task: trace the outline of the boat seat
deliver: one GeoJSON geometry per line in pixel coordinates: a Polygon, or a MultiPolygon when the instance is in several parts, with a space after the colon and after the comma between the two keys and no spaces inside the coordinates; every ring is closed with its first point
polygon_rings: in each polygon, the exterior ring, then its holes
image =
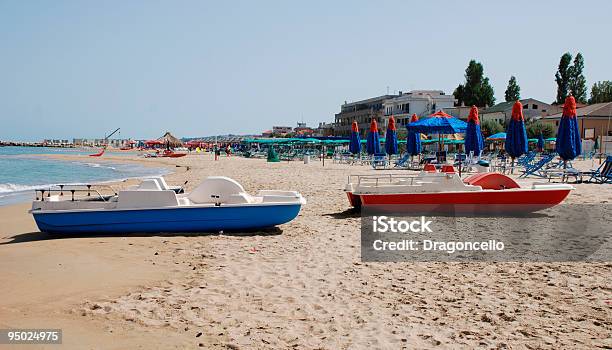
{"type": "Polygon", "coordinates": [[[213,176],[207,178],[187,196],[190,201],[197,204],[212,203],[228,203],[231,201],[244,203],[244,197],[241,199],[232,196],[239,196],[245,192],[244,188],[236,181],[227,177],[219,176],[213,176]]]}
{"type": "Polygon", "coordinates": [[[425,165],[423,169],[424,172],[434,173],[437,172],[435,165],[429,163],[425,165]]]}
{"type": "Polygon", "coordinates": [[[162,207],[177,206],[178,202],[176,194],[174,191],[166,190],[165,191],[159,190],[139,190],[135,191],[120,191],[118,195],[117,209],[132,208],[139,208],[162,207]]]}
{"type": "Polygon", "coordinates": [[[137,190],[148,190],[146,191],[156,190],[161,191],[162,189],[159,183],[156,179],[145,179],[140,183],[136,189],[137,190]]]}
{"type": "Polygon", "coordinates": [[[169,186],[166,182],[164,178],[160,176],[161,177],[157,177],[153,178],[156,182],[157,181],[160,186],[162,190],[172,190],[178,193],[179,192],[183,189],[182,188],[181,186],[169,186]]]}
{"type": "Polygon", "coordinates": [[[464,183],[471,185],[483,187],[481,188],[485,189],[498,190],[503,189],[507,189],[520,188],[519,184],[511,178],[505,175],[496,173],[480,173],[471,176],[465,179],[464,183]]]}
{"type": "Polygon", "coordinates": [[[441,171],[443,173],[454,173],[456,172],[454,166],[452,165],[443,165],[441,171]]]}
{"type": "Polygon", "coordinates": [[[188,206],[192,204],[188,197],[183,197],[181,198],[177,198],[178,202],[180,206],[188,206]]]}

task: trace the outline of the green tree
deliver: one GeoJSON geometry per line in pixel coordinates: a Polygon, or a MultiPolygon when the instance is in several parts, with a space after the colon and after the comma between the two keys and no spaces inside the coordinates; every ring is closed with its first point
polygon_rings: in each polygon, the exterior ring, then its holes
{"type": "Polygon", "coordinates": [[[458,86],[455,90],[453,94],[460,104],[468,106],[474,105],[478,107],[492,106],[495,102],[494,91],[487,77],[484,77],[484,70],[482,64],[471,59],[465,71],[465,83],[458,86]]]}
{"type": "Polygon", "coordinates": [[[513,102],[519,100],[520,100],[520,87],[517,83],[515,76],[511,76],[506,90],[505,93],[505,101],[508,102],[513,102]]]}
{"type": "Polygon", "coordinates": [[[591,97],[588,103],[597,103],[612,102],[612,81],[603,81],[595,83],[592,87],[591,92],[591,97]]]}
{"type": "Polygon", "coordinates": [[[494,134],[504,131],[504,127],[498,122],[494,120],[486,120],[481,122],[481,130],[485,138],[494,134]]]}
{"type": "Polygon", "coordinates": [[[538,138],[541,132],[544,138],[548,138],[552,137],[556,134],[552,125],[548,123],[543,123],[539,121],[534,121],[532,122],[527,122],[526,129],[528,138],[538,138]]]}
{"type": "Polygon", "coordinates": [[[568,83],[569,90],[575,98],[577,102],[583,103],[587,103],[587,89],[586,80],[583,74],[584,66],[584,59],[581,53],[577,53],[574,59],[573,65],[568,68],[569,76],[569,85],[568,83]]]}
{"type": "Polygon", "coordinates": [[[464,101],[465,102],[463,99],[464,93],[464,88],[463,84],[461,84],[457,86],[458,87],[454,90],[453,94],[455,98],[457,101],[457,105],[459,106],[464,105],[464,101]]]}
{"type": "Polygon", "coordinates": [[[568,95],[569,88],[570,74],[569,70],[572,58],[571,53],[567,52],[561,56],[557,71],[555,75],[555,80],[557,84],[557,96],[555,104],[563,104],[565,101],[565,99],[568,95]]]}

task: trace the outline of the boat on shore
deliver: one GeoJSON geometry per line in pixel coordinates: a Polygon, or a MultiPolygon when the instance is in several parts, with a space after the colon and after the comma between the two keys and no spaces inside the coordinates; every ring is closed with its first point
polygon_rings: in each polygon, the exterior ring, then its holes
{"type": "Polygon", "coordinates": [[[454,172],[423,172],[415,176],[397,175],[378,175],[350,176],[345,191],[351,205],[356,208],[369,208],[377,210],[404,212],[448,212],[472,214],[496,214],[529,213],[549,208],[561,203],[574,188],[567,184],[535,183],[528,185],[520,185],[510,177],[497,173],[477,173],[463,180],[454,172]]]}
{"type": "Polygon", "coordinates": [[[210,232],[259,229],[276,226],[293,220],[306,202],[305,198],[295,191],[278,191],[262,190],[256,195],[249,195],[240,184],[234,180],[226,177],[208,177],[190,193],[177,193],[176,188],[171,188],[157,178],[143,180],[139,185],[110,195],[102,195],[102,190],[93,185],[69,186],[56,186],[49,188],[36,190],[36,198],[30,211],[41,231],[51,233],[145,233],[168,232],[210,232]]]}

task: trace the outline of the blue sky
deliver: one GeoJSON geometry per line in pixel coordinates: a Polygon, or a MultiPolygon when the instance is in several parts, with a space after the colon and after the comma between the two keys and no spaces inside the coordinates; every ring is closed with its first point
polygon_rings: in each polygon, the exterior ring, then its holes
{"type": "Polygon", "coordinates": [[[234,133],[258,133],[275,125],[293,125],[302,119],[309,124],[332,120],[343,102],[384,94],[388,90],[441,89],[450,94],[463,79],[464,70],[471,58],[482,61],[500,102],[510,75],[516,75],[524,96],[551,102],[555,96],[554,74],[561,53],[581,51],[585,57],[585,73],[589,89],[594,81],[612,79],[609,15],[612,11],[611,1],[497,1],[299,1],[45,1],[0,1],[0,139],[35,140],[46,138],[98,137],[121,126],[121,137],[154,138],[169,130],[181,137],[234,133]]]}

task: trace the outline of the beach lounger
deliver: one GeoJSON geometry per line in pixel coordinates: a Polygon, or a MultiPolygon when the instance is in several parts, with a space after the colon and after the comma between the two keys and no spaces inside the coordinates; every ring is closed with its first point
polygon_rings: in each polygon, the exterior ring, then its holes
{"type": "Polygon", "coordinates": [[[399,168],[403,168],[406,166],[410,159],[410,154],[408,153],[407,152],[404,156],[399,159],[394,163],[394,167],[399,168]]]}
{"type": "Polygon", "coordinates": [[[531,175],[546,178],[547,176],[545,170],[549,169],[549,164],[556,156],[551,154],[550,155],[546,155],[542,157],[539,161],[532,165],[526,166],[524,171],[519,177],[523,178],[531,175]]]}
{"type": "Polygon", "coordinates": [[[602,184],[607,183],[612,183],[612,156],[607,156],[605,161],[597,169],[593,169],[590,171],[580,173],[584,176],[591,176],[586,182],[593,182],[602,184]]]}
{"type": "Polygon", "coordinates": [[[387,157],[385,153],[378,153],[373,155],[371,160],[371,164],[374,169],[386,169],[388,164],[389,164],[387,157]]]}

